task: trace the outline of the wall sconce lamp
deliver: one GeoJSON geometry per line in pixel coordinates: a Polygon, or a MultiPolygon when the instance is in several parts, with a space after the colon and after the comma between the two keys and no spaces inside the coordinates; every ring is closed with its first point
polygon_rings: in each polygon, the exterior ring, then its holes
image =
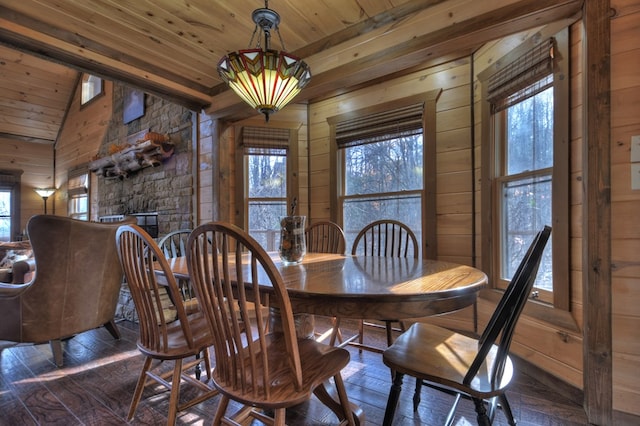
{"type": "Polygon", "coordinates": [[[255,109],[264,115],[268,123],[270,115],[282,108],[294,98],[308,83],[311,77],[311,72],[309,66],[299,58],[286,52],[279,30],[280,16],[273,10],[268,8],[268,0],[265,0],[265,8],[256,9],[251,16],[256,25],[249,45],[253,44],[254,36],[262,31],[264,40],[258,35],[256,47],[229,53],[220,60],[217,67],[218,72],[222,79],[234,92],[255,109]],[[279,51],[270,48],[270,42],[272,29],[278,34],[283,51],[279,51]]]}
{"type": "Polygon", "coordinates": [[[44,214],[47,214],[47,199],[55,192],[55,188],[45,188],[43,189],[35,189],[36,194],[37,193],[41,196],[44,202],[44,214]]]}

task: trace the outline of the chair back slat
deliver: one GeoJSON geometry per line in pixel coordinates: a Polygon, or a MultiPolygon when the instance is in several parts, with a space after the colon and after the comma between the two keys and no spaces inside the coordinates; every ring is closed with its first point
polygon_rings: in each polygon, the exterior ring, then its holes
{"type": "Polygon", "coordinates": [[[299,388],[302,384],[302,373],[291,306],[285,285],[271,258],[257,242],[240,228],[230,224],[211,222],[200,226],[193,230],[187,244],[187,260],[191,278],[196,291],[196,295],[213,333],[216,364],[213,380],[221,387],[238,390],[254,399],[269,399],[273,380],[278,380],[270,375],[274,362],[282,366],[277,373],[293,377],[293,381],[299,388]],[[278,301],[278,309],[270,314],[280,316],[282,327],[277,330],[271,329],[269,316],[264,307],[267,303],[265,289],[269,290],[278,301]],[[268,343],[274,339],[284,339],[289,360],[275,359],[269,356],[268,343]]]}
{"type": "Polygon", "coordinates": [[[174,258],[184,256],[186,255],[186,245],[188,237],[191,232],[191,229],[182,229],[173,231],[167,234],[159,240],[158,245],[161,249],[167,258],[174,258]]]}
{"type": "Polygon", "coordinates": [[[419,248],[416,236],[412,230],[405,224],[396,220],[386,219],[373,222],[364,227],[358,234],[355,239],[352,248],[352,255],[361,254],[368,256],[393,257],[419,257],[419,248]]]}
{"type": "Polygon", "coordinates": [[[312,224],[305,230],[306,244],[307,252],[344,254],[346,245],[344,232],[338,224],[330,221],[321,221],[312,224]]]}
{"type": "Polygon", "coordinates": [[[543,252],[551,232],[551,227],[546,226],[535,237],[517,269],[510,283],[504,293],[479,340],[479,350],[471,366],[464,379],[463,383],[469,384],[477,374],[484,362],[487,355],[499,338],[497,355],[492,367],[491,378],[492,383],[499,383],[508,354],[515,327],[533,286],[541,260],[543,252]]]}
{"type": "MultiPolygon", "coordinates": [[[[168,353],[170,349],[168,331],[169,324],[176,318],[166,318],[162,303],[162,287],[166,290],[173,301],[182,300],[178,286],[164,254],[150,235],[137,225],[126,225],[119,228],[116,234],[116,240],[121,264],[138,314],[140,330],[140,345],[150,351],[158,353],[168,353]],[[160,284],[154,271],[154,263],[164,272],[165,284],[160,284]]],[[[174,306],[184,335],[189,347],[193,347],[193,335],[183,305],[175,302],[174,306]]]]}

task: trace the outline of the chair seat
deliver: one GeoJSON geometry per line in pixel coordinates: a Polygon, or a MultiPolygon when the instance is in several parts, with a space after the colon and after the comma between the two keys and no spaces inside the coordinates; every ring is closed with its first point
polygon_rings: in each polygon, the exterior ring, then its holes
{"type": "Polygon", "coordinates": [[[478,353],[478,340],[441,327],[423,323],[415,323],[404,333],[398,337],[392,345],[383,352],[383,362],[392,370],[434,383],[448,389],[459,391],[471,396],[484,399],[492,397],[501,393],[511,380],[513,373],[513,366],[511,360],[507,358],[501,383],[494,385],[490,383],[488,376],[496,356],[498,345],[493,346],[488,355],[484,364],[468,386],[463,384],[464,378],[478,353]]]}
{"type": "Polygon", "coordinates": [[[187,316],[193,337],[193,345],[190,347],[186,339],[179,320],[172,321],[167,327],[167,346],[157,351],[145,346],[138,342],[138,349],[145,355],[157,359],[179,359],[198,354],[205,348],[213,345],[213,340],[206,319],[202,313],[198,312],[187,316]]]}
{"type": "MultiPolygon", "coordinates": [[[[253,405],[257,403],[261,406],[272,408],[289,407],[303,402],[309,399],[314,389],[328,377],[337,374],[349,363],[350,356],[347,350],[322,344],[312,339],[299,339],[298,343],[302,370],[302,389],[296,390],[295,379],[291,374],[288,364],[290,357],[287,353],[283,335],[279,334],[271,334],[267,348],[271,384],[269,396],[257,401],[250,392],[246,392],[242,389],[221,383],[216,368],[213,372],[213,382],[220,392],[245,405],[253,405]]],[[[262,383],[262,376],[259,374],[260,379],[257,383],[262,383]]],[[[248,361],[245,367],[250,369],[248,361]]],[[[239,368],[237,374],[242,374],[239,368]]],[[[260,395],[266,395],[261,390],[260,395]]]]}

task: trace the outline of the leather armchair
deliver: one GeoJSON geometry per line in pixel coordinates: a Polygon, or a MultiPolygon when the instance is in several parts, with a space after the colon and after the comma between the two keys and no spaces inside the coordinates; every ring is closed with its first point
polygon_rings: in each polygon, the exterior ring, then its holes
{"type": "Polygon", "coordinates": [[[80,221],[65,217],[49,215],[36,215],[28,221],[27,230],[34,254],[35,272],[30,281],[23,284],[12,284],[0,283],[0,310],[3,314],[0,323],[0,340],[22,343],[50,343],[56,364],[63,366],[61,341],[74,335],[104,325],[115,339],[120,337],[114,318],[123,276],[116,248],[115,235],[117,228],[124,223],[135,223],[135,218],[127,218],[124,222],[102,223],[80,221]]]}

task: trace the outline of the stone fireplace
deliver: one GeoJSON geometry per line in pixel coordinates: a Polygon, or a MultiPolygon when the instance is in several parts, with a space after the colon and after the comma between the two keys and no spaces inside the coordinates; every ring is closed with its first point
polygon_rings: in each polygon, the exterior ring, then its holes
{"type": "Polygon", "coordinates": [[[112,120],[99,151],[98,157],[106,156],[113,152],[115,147],[134,143],[148,132],[153,132],[168,136],[175,148],[172,156],[154,166],[141,169],[124,177],[108,178],[100,176],[98,180],[98,217],[137,214],[153,214],[157,221],[156,237],[160,237],[173,230],[193,227],[193,154],[194,122],[195,112],[148,94],[144,95],[144,112],[142,116],[127,123],[123,123],[123,110],[125,86],[118,84],[114,84],[112,120]]]}
{"type": "MultiPolygon", "coordinates": [[[[112,119],[98,154],[98,158],[110,155],[125,144],[132,145],[149,132],[167,135],[174,148],[172,156],[153,166],[146,167],[124,176],[110,178],[98,176],[97,217],[103,220],[118,220],[127,215],[135,215],[138,219],[138,224],[147,230],[151,236],[158,239],[171,231],[181,229],[190,229],[194,227],[193,208],[194,181],[193,174],[193,140],[196,136],[194,130],[195,112],[148,94],[143,95],[144,103],[143,115],[127,123],[123,119],[123,109],[126,87],[119,84],[114,84],[112,119]]],[[[124,282],[115,318],[137,321],[137,317],[128,287],[124,282]]]]}

